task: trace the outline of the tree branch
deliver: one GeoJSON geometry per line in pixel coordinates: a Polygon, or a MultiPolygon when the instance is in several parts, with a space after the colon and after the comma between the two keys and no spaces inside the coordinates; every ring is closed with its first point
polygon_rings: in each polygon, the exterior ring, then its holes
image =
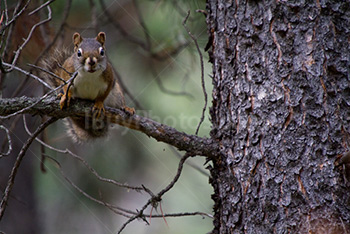
{"type": "Polygon", "coordinates": [[[50,119],[40,125],[33,134],[27,140],[23,146],[16,159],[10,175],[8,181],[3,197],[0,203],[0,220],[1,220],[4,214],[9,197],[13,187],[15,178],[17,174],[18,169],[29,147],[35,138],[48,126],[57,120],[57,118],[53,117],[50,118],[50,119]]]}
{"type": "Polygon", "coordinates": [[[7,152],[2,152],[3,149],[1,149],[0,154],[0,160],[2,157],[9,156],[12,150],[12,143],[10,135],[10,131],[5,127],[6,126],[0,125],[0,129],[4,130],[6,134],[7,141],[6,141],[8,145],[8,149],[7,152]]]}
{"type": "MultiPolygon", "coordinates": [[[[193,155],[200,155],[210,157],[214,157],[220,149],[218,143],[210,139],[187,134],[183,132],[180,132],[171,127],[154,121],[148,118],[137,115],[130,116],[122,110],[106,107],[106,113],[105,120],[109,122],[114,123],[136,130],[140,131],[157,140],[174,146],[180,150],[185,151],[193,155]]],[[[58,118],[64,118],[70,116],[90,116],[91,114],[92,103],[84,100],[73,100],[68,109],[60,110],[58,101],[55,97],[51,96],[38,101],[40,97],[33,98],[27,97],[0,99],[0,119],[17,112],[25,113],[35,115],[46,115],[58,118]]]]}
{"type": "MultiPolygon", "coordinates": [[[[156,195],[149,199],[147,202],[137,214],[129,218],[121,227],[118,232],[118,234],[120,234],[126,227],[129,224],[133,221],[138,218],[144,218],[144,214],[143,213],[149,205],[152,205],[152,207],[157,207],[158,203],[160,204],[163,195],[169,191],[176,183],[178,180],[180,176],[185,162],[191,155],[187,153],[181,158],[181,159],[179,163],[178,169],[176,174],[172,181],[163,189],[156,195]]],[[[147,220],[146,223],[148,223],[147,220]]]]}

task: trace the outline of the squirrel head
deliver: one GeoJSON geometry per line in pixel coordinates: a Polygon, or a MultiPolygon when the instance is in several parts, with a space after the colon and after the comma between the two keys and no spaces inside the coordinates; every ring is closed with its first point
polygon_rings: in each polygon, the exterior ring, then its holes
{"type": "Polygon", "coordinates": [[[97,71],[101,72],[105,70],[107,66],[107,59],[105,53],[105,44],[106,36],[104,32],[99,32],[96,38],[84,38],[78,33],[73,34],[74,52],[74,66],[76,70],[84,69],[82,71],[93,73],[97,71]]]}

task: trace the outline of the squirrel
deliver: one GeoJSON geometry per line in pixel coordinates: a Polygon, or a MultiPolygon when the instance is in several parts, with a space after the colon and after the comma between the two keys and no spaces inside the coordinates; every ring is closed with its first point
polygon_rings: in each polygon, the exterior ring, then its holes
{"type": "Polygon", "coordinates": [[[67,82],[75,72],[77,76],[72,80],[72,84],[67,83],[63,87],[63,91],[58,95],[60,98],[60,108],[62,109],[69,106],[71,99],[84,99],[94,101],[94,105],[92,109],[93,116],[87,117],[71,117],[66,123],[69,135],[77,142],[82,142],[99,137],[105,136],[108,131],[109,124],[105,122],[103,118],[105,111],[104,105],[125,110],[128,114],[133,115],[135,111],[134,108],[126,107],[123,93],[118,83],[115,78],[115,74],[111,64],[106,56],[105,47],[106,36],[104,32],[99,32],[96,38],[84,38],[78,33],[73,34],[74,54],[66,49],[56,48],[54,52],[40,64],[46,69],[64,80],[54,78],[47,73],[41,74],[44,78],[51,86],[56,87],[64,84],[63,80],[67,82]]]}

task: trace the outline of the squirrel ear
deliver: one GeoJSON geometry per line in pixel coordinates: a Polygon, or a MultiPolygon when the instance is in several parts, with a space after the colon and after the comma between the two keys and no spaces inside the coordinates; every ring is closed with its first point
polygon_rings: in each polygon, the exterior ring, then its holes
{"type": "Polygon", "coordinates": [[[73,38],[73,42],[75,47],[79,47],[77,46],[82,42],[83,38],[81,37],[79,33],[74,33],[73,38]]]}
{"type": "Polygon", "coordinates": [[[96,38],[97,41],[101,43],[101,44],[103,47],[105,42],[106,36],[104,32],[100,32],[96,38]]]}

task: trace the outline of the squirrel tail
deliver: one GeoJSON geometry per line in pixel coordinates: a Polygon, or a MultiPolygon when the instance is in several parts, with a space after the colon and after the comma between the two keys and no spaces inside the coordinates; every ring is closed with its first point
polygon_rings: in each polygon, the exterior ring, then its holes
{"type": "Polygon", "coordinates": [[[68,48],[61,48],[55,47],[57,48],[52,49],[46,57],[40,61],[40,67],[44,69],[46,71],[40,71],[39,75],[43,78],[45,82],[49,84],[51,87],[55,88],[62,84],[63,84],[62,81],[50,73],[53,73],[57,75],[59,70],[62,69],[63,63],[64,63],[66,59],[70,57],[72,53],[68,48]]]}
{"type": "Polygon", "coordinates": [[[109,129],[108,123],[107,123],[102,120],[97,120],[90,117],[72,117],[68,119],[65,119],[65,124],[67,127],[67,132],[68,134],[74,141],[78,143],[82,143],[90,141],[97,138],[106,136],[108,132],[108,127],[109,129]]]}

